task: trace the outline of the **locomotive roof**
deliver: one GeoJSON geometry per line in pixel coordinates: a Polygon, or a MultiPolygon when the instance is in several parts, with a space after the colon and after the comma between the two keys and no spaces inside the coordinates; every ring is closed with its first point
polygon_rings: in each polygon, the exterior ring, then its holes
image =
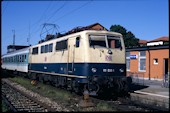
{"type": "Polygon", "coordinates": [[[86,34],[87,33],[91,34],[90,33],[96,34],[94,33],[107,34],[111,34],[117,36],[123,36],[119,33],[110,31],[102,30],[86,30],[82,31],[70,34],[57,38],[56,38],[49,40],[46,41],[39,44],[37,44],[30,47],[35,47],[39,45],[42,45],[51,43],[55,40],[61,41],[62,40],[69,39],[67,38],[71,37],[78,35],[81,35],[82,33],[86,34]]]}

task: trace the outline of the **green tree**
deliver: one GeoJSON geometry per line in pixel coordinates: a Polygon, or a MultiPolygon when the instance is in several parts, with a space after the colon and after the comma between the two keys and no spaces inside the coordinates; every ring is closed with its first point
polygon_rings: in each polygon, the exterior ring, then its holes
{"type": "Polygon", "coordinates": [[[127,31],[123,26],[119,25],[113,25],[110,27],[110,31],[121,33],[123,36],[124,41],[125,45],[125,47],[129,47],[138,46],[139,39],[135,37],[135,36],[131,31],[127,31]]]}

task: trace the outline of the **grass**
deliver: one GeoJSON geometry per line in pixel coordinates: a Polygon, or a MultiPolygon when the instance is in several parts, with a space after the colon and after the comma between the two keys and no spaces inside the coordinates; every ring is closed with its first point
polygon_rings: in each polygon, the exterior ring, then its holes
{"type": "MultiPolygon", "coordinates": [[[[13,78],[8,78],[11,80],[20,84],[29,90],[33,90],[32,91],[37,93],[45,97],[47,97],[54,101],[56,101],[62,104],[63,105],[65,105],[69,107],[69,106],[77,103],[77,101],[73,100],[75,98],[72,93],[61,89],[56,88],[49,85],[44,84],[40,83],[36,84],[38,85],[33,85],[31,84],[31,80],[20,77],[15,77],[13,78]]],[[[97,107],[91,108],[77,108],[79,112],[80,111],[115,111],[109,104],[103,101],[99,102],[96,106],[97,107]]]]}
{"type": "Polygon", "coordinates": [[[96,105],[98,106],[96,106],[99,111],[116,111],[111,107],[112,106],[107,103],[103,101],[101,101],[96,105]]]}
{"type": "Polygon", "coordinates": [[[32,91],[37,93],[45,97],[51,98],[53,100],[60,100],[69,101],[72,96],[72,94],[66,91],[58,89],[54,87],[49,86],[51,85],[47,85],[40,83],[36,84],[38,85],[33,85],[31,84],[31,80],[22,78],[20,77],[13,77],[15,78],[11,78],[9,79],[20,84],[29,90],[33,90],[32,91]]]}
{"type": "Polygon", "coordinates": [[[1,102],[2,112],[9,112],[10,110],[7,106],[3,100],[1,100],[2,104],[1,102]]]}

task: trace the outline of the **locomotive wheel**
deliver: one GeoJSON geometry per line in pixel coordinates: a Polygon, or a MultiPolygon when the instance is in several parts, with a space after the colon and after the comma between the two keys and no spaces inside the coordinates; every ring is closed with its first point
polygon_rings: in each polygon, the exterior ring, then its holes
{"type": "Polygon", "coordinates": [[[72,85],[72,89],[77,93],[79,93],[79,86],[77,82],[75,81],[73,81],[72,85]]]}
{"type": "Polygon", "coordinates": [[[44,83],[43,77],[40,75],[38,77],[39,82],[44,83]]]}

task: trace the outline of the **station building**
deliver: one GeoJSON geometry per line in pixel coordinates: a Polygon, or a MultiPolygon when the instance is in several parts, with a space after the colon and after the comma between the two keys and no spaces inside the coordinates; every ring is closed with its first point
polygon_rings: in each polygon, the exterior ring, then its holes
{"type": "Polygon", "coordinates": [[[148,41],[144,40],[140,40],[139,43],[140,44],[139,47],[135,47],[129,48],[126,49],[126,62],[127,72],[127,76],[137,77],[141,79],[150,80],[164,80],[165,76],[169,76],[170,68],[169,47],[169,37],[161,37],[154,40],[148,41]]]}

